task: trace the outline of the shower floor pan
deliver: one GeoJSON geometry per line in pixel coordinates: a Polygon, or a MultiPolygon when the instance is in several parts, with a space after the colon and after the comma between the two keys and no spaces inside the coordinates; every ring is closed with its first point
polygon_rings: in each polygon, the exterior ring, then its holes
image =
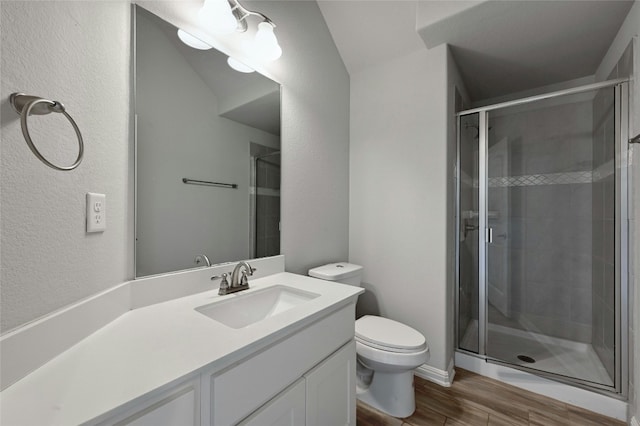
{"type": "MultiPolygon", "coordinates": [[[[563,376],[575,378],[608,386],[615,385],[593,348],[590,344],[571,341],[493,324],[489,324],[487,351],[487,356],[512,364],[535,369],[563,376]],[[530,359],[536,361],[532,363],[530,359]]],[[[472,341],[478,335],[477,320],[469,323],[463,339],[460,347],[472,347],[472,341]]]]}

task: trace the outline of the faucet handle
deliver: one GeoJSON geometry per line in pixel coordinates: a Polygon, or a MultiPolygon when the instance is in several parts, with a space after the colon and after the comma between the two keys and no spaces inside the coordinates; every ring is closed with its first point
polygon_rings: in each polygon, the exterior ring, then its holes
{"type": "Polygon", "coordinates": [[[227,280],[227,273],[223,273],[220,277],[216,275],[211,277],[211,280],[222,279],[220,283],[219,291],[218,294],[221,295],[226,295],[229,289],[229,284],[227,280]]]}
{"type": "Polygon", "coordinates": [[[252,267],[247,263],[247,268],[241,271],[241,277],[240,284],[243,285],[247,285],[248,287],[248,276],[252,276],[253,274],[257,269],[252,267]]]}
{"type": "Polygon", "coordinates": [[[221,279],[226,280],[226,278],[231,274],[229,273],[224,273],[220,275],[217,275],[211,276],[210,280],[215,281],[213,280],[221,279]]]}

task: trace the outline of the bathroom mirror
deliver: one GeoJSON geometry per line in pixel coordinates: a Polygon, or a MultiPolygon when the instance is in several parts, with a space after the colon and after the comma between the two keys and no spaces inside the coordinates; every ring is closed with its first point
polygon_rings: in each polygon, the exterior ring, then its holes
{"type": "Polygon", "coordinates": [[[177,28],[136,5],[135,10],[136,229],[136,277],[163,273],[230,261],[280,254],[280,85],[257,73],[241,73],[228,67],[226,55],[214,49],[200,50],[187,46],[178,37],[177,28]]]}

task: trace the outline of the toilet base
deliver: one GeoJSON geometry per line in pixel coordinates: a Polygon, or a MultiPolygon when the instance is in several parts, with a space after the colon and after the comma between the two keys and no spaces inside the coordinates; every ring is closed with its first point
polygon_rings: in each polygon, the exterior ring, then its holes
{"type": "Polygon", "coordinates": [[[413,370],[397,373],[388,373],[376,371],[373,374],[373,378],[369,386],[365,388],[357,387],[357,398],[361,401],[389,415],[399,418],[403,418],[411,416],[415,410],[415,391],[413,383],[413,370]]]}

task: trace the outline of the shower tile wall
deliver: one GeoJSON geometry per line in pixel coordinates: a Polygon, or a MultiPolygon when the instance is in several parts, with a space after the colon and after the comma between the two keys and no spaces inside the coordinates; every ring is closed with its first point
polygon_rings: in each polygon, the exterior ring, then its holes
{"type": "Polygon", "coordinates": [[[505,268],[511,294],[508,311],[489,308],[489,322],[495,324],[520,327],[529,331],[582,342],[590,342],[592,335],[592,303],[591,262],[592,219],[591,215],[592,193],[590,173],[592,169],[592,101],[581,96],[570,103],[547,102],[544,106],[515,107],[501,113],[490,113],[489,150],[489,162],[496,151],[506,151],[507,161],[502,167],[489,167],[489,209],[497,209],[489,223],[497,238],[503,237],[507,248],[500,259],[489,264],[489,275],[492,268],[505,268]],[[509,176],[506,182],[499,178],[509,176]]]}

